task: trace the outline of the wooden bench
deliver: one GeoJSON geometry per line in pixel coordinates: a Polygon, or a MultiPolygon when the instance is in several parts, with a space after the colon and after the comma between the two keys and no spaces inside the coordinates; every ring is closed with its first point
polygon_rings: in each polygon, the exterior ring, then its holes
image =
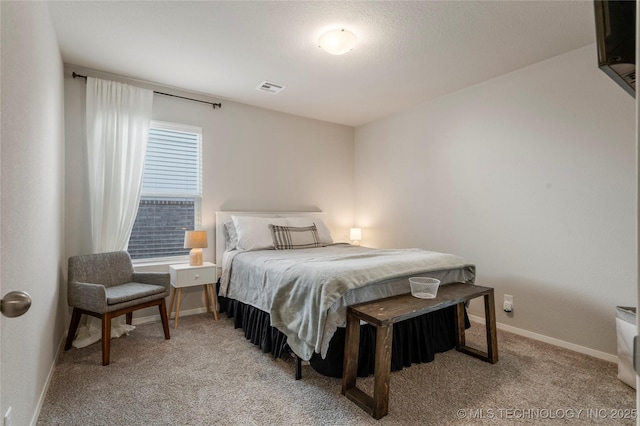
{"type": "Polygon", "coordinates": [[[393,324],[414,317],[456,305],[456,350],[492,363],[498,362],[498,354],[496,334],[494,291],[492,288],[463,283],[453,283],[440,286],[437,297],[433,299],[422,299],[414,297],[409,293],[349,306],[347,310],[347,321],[342,389],[342,394],[354,402],[377,420],[388,414],[388,405],[393,324]],[[376,327],[376,335],[374,393],[373,398],[356,387],[360,329],[360,319],[376,327]],[[484,296],[486,327],[487,353],[465,345],[464,303],[479,296],[484,296]]]}

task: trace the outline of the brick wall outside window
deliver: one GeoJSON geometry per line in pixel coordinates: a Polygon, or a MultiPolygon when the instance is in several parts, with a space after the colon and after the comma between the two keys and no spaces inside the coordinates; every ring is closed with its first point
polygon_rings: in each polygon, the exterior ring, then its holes
{"type": "Polygon", "coordinates": [[[128,251],[133,259],[143,259],[155,257],[166,257],[188,255],[190,250],[183,248],[185,231],[194,229],[195,204],[193,200],[176,200],[144,198],[140,202],[138,212],[129,243],[128,251]]]}

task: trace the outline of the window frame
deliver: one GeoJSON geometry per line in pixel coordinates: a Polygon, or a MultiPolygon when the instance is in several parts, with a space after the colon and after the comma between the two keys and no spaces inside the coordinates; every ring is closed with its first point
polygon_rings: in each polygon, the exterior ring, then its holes
{"type": "MultiPolygon", "coordinates": [[[[174,193],[163,193],[143,192],[143,185],[142,185],[138,202],[139,207],[140,201],[143,197],[155,198],[159,199],[166,198],[176,198],[181,199],[190,198],[194,198],[194,229],[202,229],[202,219],[203,177],[203,139],[202,128],[197,126],[155,120],[151,120],[150,125],[150,129],[154,128],[162,130],[197,134],[197,140],[198,159],[197,169],[198,178],[197,186],[198,194],[174,193]]],[[[159,264],[170,264],[180,262],[188,261],[189,257],[188,253],[184,255],[175,256],[149,257],[132,259],[132,263],[138,266],[159,264]]],[[[136,211],[136,219],[138,213],[136,211]]]]}

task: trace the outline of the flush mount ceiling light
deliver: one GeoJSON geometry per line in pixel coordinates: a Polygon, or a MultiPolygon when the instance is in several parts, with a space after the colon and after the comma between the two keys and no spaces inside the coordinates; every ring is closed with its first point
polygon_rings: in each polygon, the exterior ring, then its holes
{"type": "Polygon", "coordinates": [[[320,47],[327,52],[334,55],[342,55],[353,49],[357,41],[356,35],[349,31],[344,29],[335,30],[329,31],[321,35],[319,39],[319,47],[320,47]]]}

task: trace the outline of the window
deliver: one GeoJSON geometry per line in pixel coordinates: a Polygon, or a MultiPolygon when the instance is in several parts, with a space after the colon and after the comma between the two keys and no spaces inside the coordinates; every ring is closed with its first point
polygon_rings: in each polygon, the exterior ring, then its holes
{"type": "Polygon", "coordinates": [[[129,242],[128,251],[133,259],[160,259],[188,255],[190,249],[184,249],[184,231],[199,229],[201,224],[202,177],[202,133],[200,128],[176,124],[152,121],[145,160],[141,197],[138,211],[129,242]]]}

